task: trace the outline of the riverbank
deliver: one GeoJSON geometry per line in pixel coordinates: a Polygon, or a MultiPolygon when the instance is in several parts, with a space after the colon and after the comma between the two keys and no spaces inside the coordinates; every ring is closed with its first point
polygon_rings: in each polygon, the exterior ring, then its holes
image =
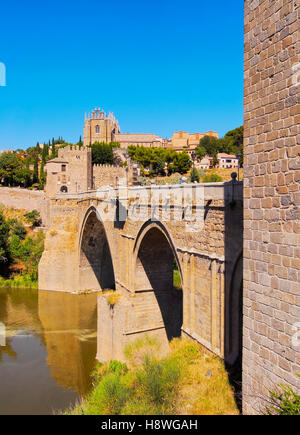
{"type": "Polygon", "coordinates": [[[2,277],[0,277],[0,288],[28,288],[37,289],[38,287],[38,281],[36,280],[32,280],[30,276],[28,275],[19,275],[12,278],[6,279],[2,277]]]}
{"type": "Polygon", "coordinates": [[[234,399],[234,393],[222,360],[205,349],[197,343],[185,340],[175,339],[170,346],[170,351],[166,357],[157,358],[152,355],[159,355],[159,344],[151,339],[143,339],[137,341],[126,349],[127,364],[115,361],[100,366],[95,373],[94,390],[81,404],[70,410],[65,414],[78,415],[240,415],[234,399]]]}

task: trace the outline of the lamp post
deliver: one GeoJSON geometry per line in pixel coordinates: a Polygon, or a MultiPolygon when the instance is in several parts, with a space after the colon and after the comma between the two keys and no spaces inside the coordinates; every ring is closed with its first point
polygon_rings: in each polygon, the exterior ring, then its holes
{"type": "Polygon", "coordinates": [[[238,181],[240,181],[240,160],[241,156],[242,155],[238,154],[236,156],[238,160],[238,181]]]}

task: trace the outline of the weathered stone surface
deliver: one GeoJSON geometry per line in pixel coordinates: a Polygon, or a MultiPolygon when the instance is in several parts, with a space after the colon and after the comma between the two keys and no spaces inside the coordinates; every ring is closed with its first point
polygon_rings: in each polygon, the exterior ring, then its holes
{"type": "Polygon", "coordinates": [[[242,183],[217,183],[204,185],[176,186],[171,189],[165,186],[145,189],[124,187],[118,192],[119,200],[111,198],[113,190],[106,189],[101,192],[89,192],[76,195],[59,195],[52,200],[49,209],[49,226],[46,233],[45,250],[39,265],[39,289],[75,292],[86,290],[102,290],[114,288],[122,294],[125,302],[126,321],[123,325],[125,335],[131,338],[142,333],[149,333],[160,336],[164,341],[180,335],[181,331],[197,340],[220,356],[225,356],[229,362],[234,363],[240,354],[240,311],[242,272],[242,183]],[[173,289],[173,264],[176,258],[182,283],[182,291],[173,289]],[[187,188],[188,208],[182,201],[182,192],[187,188]],[[166,210],[162,195],[167,195],[171,210],[166,210]],[[198,220],[194,221],[191,211],[199,213],[198,220]],[[116,219],[116,213],[123,215],[124,219],[116,219]],[[202,189],[202,194],[199,198],[197,192],[202,189]]]}
{"type": "Polygon", "coordinates": [[[244,223],[246,230],[244,235],[244,326],[243,373],[243,407],[246,414],[260,413],[266,404],[265,400],[268,396],[268,388],[272,388],[282,382],[287,382],[299,392],[300,382],[296,375],[300,370],[299,360],[300,343],[296,336],[300,321],[299,300],[295,301],[295,296],[300,294],[300,266],[297,255],[300,244],[299,223],[299,196],[300,190],[298,173],[300,161],[297,140],[300,132],[299,123],[299,86],[300,56],[295,47],[299,45],[300,15],[300,1],[280,0],[245,0],[245,80],[244,113],[245,122],[244,171],[245,182],[244,223]],[[266,40],[266,28],[271,29],[266,40]],[[266,165],[263,169],[257,163],[266,165]],[[255,149],[250,144],[258,144],[255,149]]]}

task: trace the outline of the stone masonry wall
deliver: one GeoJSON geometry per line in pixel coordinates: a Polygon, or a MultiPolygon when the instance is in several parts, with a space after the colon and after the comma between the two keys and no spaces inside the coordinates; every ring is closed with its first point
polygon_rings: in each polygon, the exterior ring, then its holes
{"type": "Polygon", "coordinates": [[[287,383],[300,393],[300,380],[295,374],[300,372],[300,344],[299,340],[300,302],[300,131],[299,79],[300,45],[299,39],[300,21],[300,0],[245,0],[245,82],[244,105],[245,137],[244,181],[244,312],[243,363],[243,407],[246,414],[260,413],[265,405],[264,397],[268,396],[267,388],[272,388],[280,383],[287,383]]]}
{"type": "Polygon", "coordinates": [[[108,165],[93,165],[93,172],[94,188],[96,189],[110,185],[114,187],[117,186],[116,182],[116,178],[121,179],[127,179],[127,173],[125,168],[108,165]]]}
{"type": "Polygon", "coordinates": [[[39,211],[44,225],[47,225],[47,208],[49,203],[44,192],[42,191],[34,191],[26,189],[16,188],[0,187],[0,203],[1,203],[8,207],[12,207],[18,209],[22,209],[28,211],[37,210],[39,211]]]}

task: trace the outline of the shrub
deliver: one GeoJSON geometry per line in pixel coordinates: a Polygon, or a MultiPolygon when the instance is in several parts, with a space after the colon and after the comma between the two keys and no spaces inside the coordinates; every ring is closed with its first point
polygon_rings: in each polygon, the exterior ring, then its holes
{"type": "Polygon", "coordinates": [[[38,226],[41,224],[40,213],[36,210],[34,210],[24,215],[25,218],[27,222],[31,224],[33,226],[38,226]]]}
{"type": "Polygon", "coordinates": [[[26,236],[27,232],[26,229],[22,223],[18,221],[16,221],[14,225],[12,227],[12,234],[17,236],[22,240],[24,240],[26,236]]]}
{"type": "MultiPolygon", "coordinates": [[[[300,415],[300,397],[290,386],[280,384],[277,391],[269,391],[270,397],[270,406],[266,408],[265,414],[270,415],[300,415]]],[[[296,376],[300,376],[299,374],[296,376]]]]}
{"type": "Polygon", "coordinates": [[[137,372],[137,377],[139,384],[139,392],[144,402],[148,402],[155,410],[155,414],[170,414],[174,413],[176,400],[175,399],[181,372],[179,359],[173,358],[169,358],[159,361],[151,357],[147,356],[143,365],[142,369],[137,372]]]}
{"type": "Polygon", "coordinates": [[[222,177],[221,177],[218,175],[214,173],[210,174],[209,174],[204,177],[203,180],[204,183],[215,182],[221,182],[223,181],[222,177]]]}
{"type": "Polygon", "coordinates": [[[12,234],[11,240],[9,246],[10,251],[12,258],[16,258],[18,259],[25,260],[28,254],[28,252],[22,243],[20,238],[18,235],[14,234],[13,236],[12,234]]]}
{"type": "Polygon", "coordinates": [[[126,378],[117,373],[112,372],[105,375],[103,377],[89,398],[85,413],[92,415],[120,415],[123,407],[125,404],[128,397],[130,391],[126,384],[126,378]]]}

